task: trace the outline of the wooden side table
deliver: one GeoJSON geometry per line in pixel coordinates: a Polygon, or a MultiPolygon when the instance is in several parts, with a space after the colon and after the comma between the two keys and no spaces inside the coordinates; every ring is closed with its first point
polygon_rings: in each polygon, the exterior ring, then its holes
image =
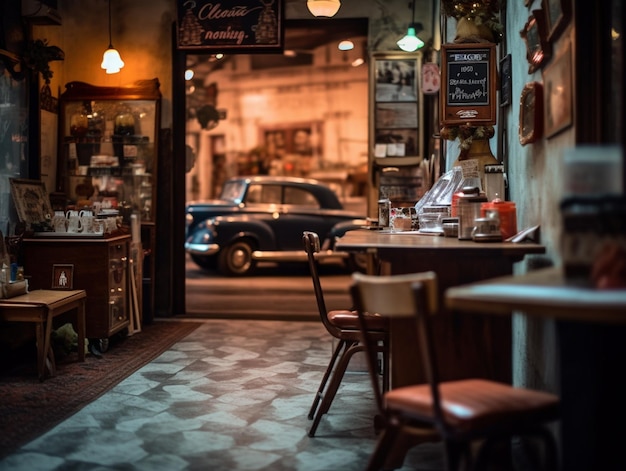
{"type": "Polygon", "coordinates": [[[85,312],[86,290],[35,290],[26,294],[7,299],[0,299],[0,320],[11,322],[28,322],[35,323],[36,334],[38,374],[40,381],[44,381],[46,370],[46,360],[49,359],[48,369],[51,376],[56,373],[56,369],[53,350],[51,348],[51,337],[53,318],[72,310],[76,309],[76,327],[78,335],[78,355],[79,361],[85,361],[85,312]]]}

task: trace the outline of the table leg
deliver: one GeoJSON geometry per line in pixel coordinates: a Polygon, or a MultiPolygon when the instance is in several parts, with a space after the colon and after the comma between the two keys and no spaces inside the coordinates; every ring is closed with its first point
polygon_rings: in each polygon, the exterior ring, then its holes
{"type": "Polygon", "coordinates": [[[78,342],[78,357],[79,361],[84,362],[85,360],[85,328],[86,319],[85,306],[85,300],[83,299],[80,303],[77,309],[76,314],[77,318],[78,342]]]}

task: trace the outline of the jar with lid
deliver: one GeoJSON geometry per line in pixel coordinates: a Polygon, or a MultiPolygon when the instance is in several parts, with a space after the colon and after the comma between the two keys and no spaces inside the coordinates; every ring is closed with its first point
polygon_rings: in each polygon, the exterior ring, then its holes
{"type": "Polygon", "coordinates": [[[475,226],[475,219],[481,217],[481,204],[488,201],[484,193],[481,193],[478,187],[464,187],[458,201],[458,216],[459,220],[458,235],[458,239],[463,240],[472,240],[472,231],[475,226]]]}

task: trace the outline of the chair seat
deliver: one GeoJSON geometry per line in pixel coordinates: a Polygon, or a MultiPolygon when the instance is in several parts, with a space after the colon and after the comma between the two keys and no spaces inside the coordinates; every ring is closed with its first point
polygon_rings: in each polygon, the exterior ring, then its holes
{"type": "MultiPolygon", "coordinates": [[[[441,403],[445,420],[448,425],[463,433],[486,429],[492,427],[500,427],[507,428],[507,425],[521,425],[553,420],[558,416],[559,397],[549,393],[515,387],[505,384],[479,379],[440,382],[441,403]]],[[[393,389],[385,395],[386,406],[390,409],[402,411],[421,418],[433,418],[433,405],[430,385],[424,384],[393,389]]]]}
{"type": "MultiPolygon", "coordinates": [[[[336,327],[343,330],[354,330],[358,331],[360,329],[358,315],[356,311],[346,310],[333,310],[328,313],[328,319],[331,324],[336,327]]],[[[365,314],[365,317],[368,329],[374,331],[384,331],[388,330],[388,319],[377,314],[365,314]]]]}

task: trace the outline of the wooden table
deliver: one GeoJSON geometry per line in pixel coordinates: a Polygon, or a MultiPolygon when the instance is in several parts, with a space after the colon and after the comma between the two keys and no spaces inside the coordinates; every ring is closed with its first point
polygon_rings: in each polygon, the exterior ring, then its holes
{"type": "Polygon", "coordinates": [[[57,316],[76,309],[76,328],[78,335],[78,355],[79,361],[85,361],[85,308],[86,292],[82,290],[35,290],[26,294],[6,299],[0,299],[0,320],[11,322],[28,322],[35,323],[37,350],[38,376],[41,381],[45,378],[46,366],[46,360],[49,360],[48,368],[51,375],[55,375],[55,364],[53,352],[51,348],[51,336],[53,320],[57,316]]]}
{"type": "MultiPolygon", "coordinates": [[[[414,233],[385,233],[369,230],[357,230],[348,232],[336,242],[337,250],[367,253],[383,263],[382,274],[398,274],[433,270],[438,274],[440,305],[443,306],[443,293],[447,288],[513,273],[513,264],[522,260],[526,254],[541,254],[545,252],[544,246],[533,243],[480,243],[437,236],[418,235],[414,233]]],[[[511,382],[511,347],[512,335],[510,317],[468,317],[442,308],[441,314],[433,319],[433,332],[437,342],[438,362],[442,380],[479,377],[511,382]]],[[[392,365],[391,378],[393,387],[425,382],[426,378],[421,365],[401,363],[403,346],[417,341],[416,329],[412,320],[404,319],[394,319],[391,335],[391,349],[392,365]]]]}
{"type": "Polygon", "coordinates": [[[448,289],[445,294],[445,304],[449,309],[478,313],[488,313],[508,318],[513,311],[521,311],[527,315],[555,320],[559,354],[556,360],[562,406],[561,432],[562,470],[626,470],[626,455],[621,448],[626,438],[626,388],[623,371],[626,360],[626,290],[597,290],[567,282],[560,268],[547,268],[519,276],[509,276],[448,289]]]}

